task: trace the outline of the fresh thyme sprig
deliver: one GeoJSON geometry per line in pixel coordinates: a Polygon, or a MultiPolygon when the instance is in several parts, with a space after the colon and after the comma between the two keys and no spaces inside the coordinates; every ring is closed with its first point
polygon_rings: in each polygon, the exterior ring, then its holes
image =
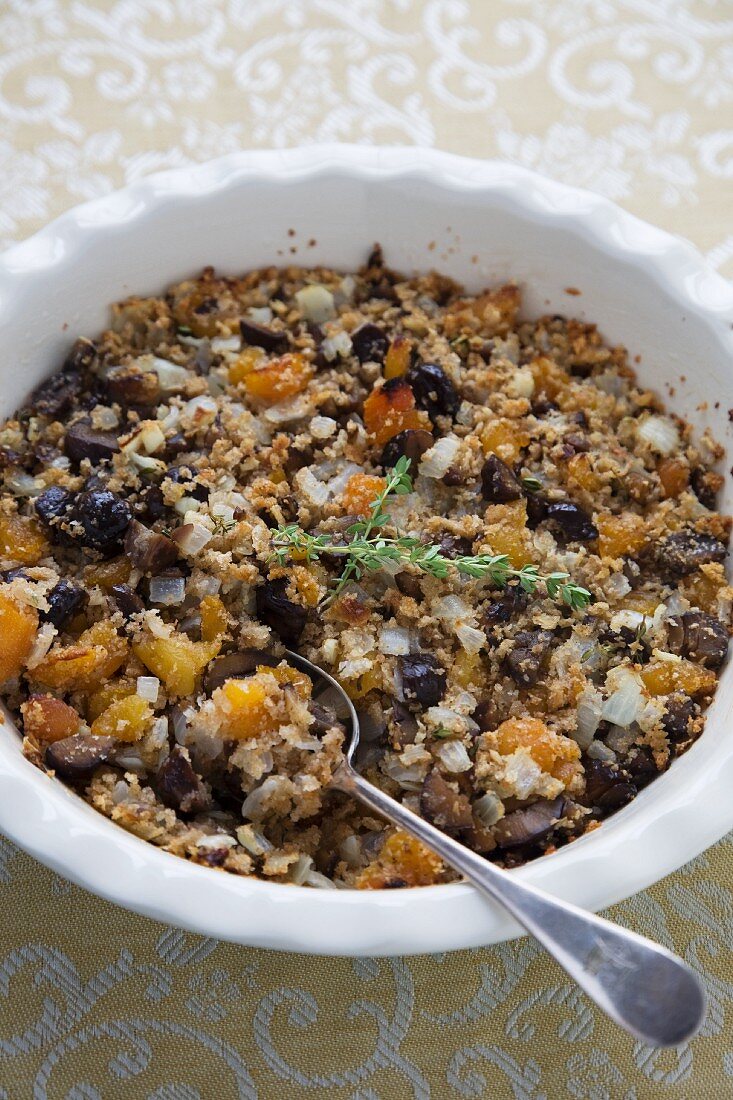
{"type": "Polygon", "coordinates": [[[347,542],[338,545],[329,534],[311,535],[296,524],[281,525],[271,533],[275,559],[283,566],[294,552],[303,560],[311,562],[325,555],[347,558],[344,569],[328,598],[328,603],[337,597],[351,578],[360,579],[364,574],[379,571],[390,563],[410,564],[439,579],[446,578],[452,570],[460,574],[476,578],[489,578],[500,587],[505,587],[511,579],[516,579],[525,592],[533,594],[541,584],[550,598],[559,598],[561,602],[576,610],[584,609],[592,599],[589,591],[571,581],[568,573],[558,572],[542,575],[536,565],[526,565],[519,569],[514,568],[506,555],[466,555],[450,558],[442,554],[439,546],[422,542],[416,537],[404,535],[393,537],[383,535],[383,528],[392,524],[391,517],[385,510],[389,497],[412,492],[412,483],[408,473],[411,460],[402,456],[387,474],[385,487],[370,505],[371,512],[365,519],[357,521],[346,530],[347,542]]]}

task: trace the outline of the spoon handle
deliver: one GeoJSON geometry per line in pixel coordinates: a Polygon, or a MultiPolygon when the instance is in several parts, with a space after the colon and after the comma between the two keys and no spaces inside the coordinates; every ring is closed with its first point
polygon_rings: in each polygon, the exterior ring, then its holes
{"type": "Polygon", "coordinates": [[[524,928],[534,936],[599,1007],[635,1037],[652,1046],[677,1046],[693,1036],[702,1024],[705,1013],[705,995],[698,975],[679,958],[652,941],[527,885],[453,839],[377,788],[345,764],[335,773],[332,785],[356,798],[393,823],[421,840],[490,899],[501,904],[524,928]]]}

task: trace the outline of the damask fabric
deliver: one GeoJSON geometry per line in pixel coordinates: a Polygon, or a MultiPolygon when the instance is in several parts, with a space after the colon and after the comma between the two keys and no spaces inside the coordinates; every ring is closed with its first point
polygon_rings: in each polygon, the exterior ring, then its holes
{"type": "MultiPolygon", "coordinates": [[[[210,0],[0,0],[0,242],[9,245],[69,206],[149,173],[242,148],[328,140],[419,143],[479,156],[498,155],[608,195],[640,215],[692,239],[724,273],[733,275],[730,178],[733,174],[733,10],[713,0],[450,0],[210,0]]],[[[233,947],[163,927],[88,896],[0,840],[0,1098],[183,1100],[326,1095],[337,1100],[445,1097],[601,1100],[733,1098],[733,846],[729,838],[670,878],[612,911],[612,916],[676,949],[706,977],[711,1009],[702,1035],[677,1051],[657,1052],[636,1044],[601,1017],[530,940],[446,956],[384,960],[323,960],[233,947]]]]}

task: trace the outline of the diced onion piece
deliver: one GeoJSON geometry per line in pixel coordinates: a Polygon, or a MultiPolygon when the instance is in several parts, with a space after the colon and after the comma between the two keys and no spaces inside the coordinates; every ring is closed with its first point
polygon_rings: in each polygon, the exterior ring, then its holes
{"type": "Polygon", "coordinates": [[[577,731],[572,735],[582,749],[586,749],[590,743],[601,721],[603,706],[602,694],[591,686],[587,686],[578,699],[577,710],[577,731]]]}
{"type": "Polygon", "coordinates": [[[678,450],[680,446],[680,438],[678,429],[672,420],[665,416],[650,415],[639,424],[637,430],[637,435],[659,454],[667,456],[678,450]]]}
{"type": "Polygon", "coordinates": [[[144,424],[140,434],[142,444],[148,455],[152,454],[166,444],[165,435],[157,421],[144,424]]]}
{"type": "Polygon", "coordinates": [[[212,532],[202,524],[196,523],[187,523],[173,531],[172,537],[183,554],[187,555],[195,555],[213,538],[212,532]]]}
{"type": "Polygon", "coordinates": [[[435,479],[442,478],[455,460],[460,448],[460,441],[455,435],[447,435],[439,440],[423,454],[420,463],[419,472],[422,476],[435,479]]]}
{"type": "Polygon", "coordinates": [[[314,416],[311,421],[309,427],[311,434],[318,439],[327,439],[334,435],[338,428],[338,424],[336,420],[330,417],[322,416],[314,416]]]}
{"type": "Polygon", "coordinates": [[[380,651],[384,654],[389,655],[407,655],[410,651],[410,637],[409,630],[403,627],[394,627],[386,626],[380,631],[378,643],[380,651]]]}
{"type": "Polygon", "coordinates": [[[192,372],[181,366],[156,356],[144,356],[137,360],[137,364],[144,370],[152,369],[157,374],[161,390],[165,393],[171,394],[179,391],[184,388],[188,381],[193,377],[192,372]]]}
{"type": "Polygon", "coordinates": [[[322,341],[320,349],[326,360],[332,361],[340,356],[345,358],[351,353],[352,347],[352,342],[350,337],[345,331],[340,331],[328,336],[322,341]]]}
{"type": "Polygon", "coordinates": [[[233,352],[239,352],[241,345],[241,338],[238,336],[232,336],[228,337],[217,337],[211,340],[211,350],[216,353],[233,352]]]}
{"type": "Polygon", "coordinates": [[[296,885],[303,885],[313,866],[313,858],[303,853],[302,852],[295,863],[291,866],[289,874],[289,881],[296,885]]]}
{"type": "Polygon", "coordinates": [[[461,741],[455,740],[442,743],[437,751],[437,755],[444,768],[451,773],[461,773],[471,768],[471,760],[464,745],[461,741]]]}
{"type": "Polygon", "coordinates": [[[433,612],[436,617],[448,620],[473,620],[474,618],[472,611],[468,604],[458,596],[450,594],[446,596],[440,597],[433,602],[433,612]]]}
{"type": "Polygon", "coordinates": [[[487,828],[493,826],[500,818],[504,816],[504,805],[497,795],[492,791],[488,791],[474,802],[472,806],[473,812],[476,817],[487,828]]]}
{"type": "Polygon", "coordinates": [[[157,677],[149,676],[138,676],[136,683],[136,692],[138,696],[153,703],[157,702],[160,685],[160,681],[157,677]]]}
{"type": "Polygon", "coordinates": [[[207,850],[216,850],[222,848],[231,848],[235,846],[237,842],[235,838],[225,834],[215,834],[200,838],[196,843],[197,848],[207,850]]]}
{"type": "Polygon", "coordinates": [[[329,497],[329,488],[322,482],[318,481],[309,468],[305,467],[298,471],[295,476],[295,480],[299,487],[312,503],[318,506],[325,504],[329,497]]]}
{"type": "Polygon", "coordinates": [[[295,297],[298,308],[303,316],[309,321],[316,324],[320,324],[332,319],[336,316],[336,310],[333,295],[327,288],[319,284],[311,284],[296,292],[295,297]]]}
{"type": "Polygon", "coordinates": [[[174,506],[175,511],[181,515],[185,516],[187,512],[199,512],[201,502],[193,497],[184,496],[177,501],[174,506]]]}
{"type": "Polygon", "coordinates": [[[456,634],[466,652],[473,654],[477,653],[487,645],[487,639],[484,632],[470,625],[464,623],[456,626],[456,634]]]}
{"type": "Polygon", "coordinates": [[[152,471],[157,470],[161,471],[165,469],[164,465],[160,460],[155,459],[148,455],[144,455],[134,452],[131,455],[132,462],[140,469],[152,471]]]}
{"type": "Polygon", "coordinates": [[[642,692],[643,686],[642,681],[630,669],[619,667],[610,671],[606,683],[606,691],[610,689],[611,693],[603,705],[602,714],[603,720],[607,721],[612,724],[625,727],[633,722],[644,703],[642,692]]]}
{"type": "Polygon", "coordinates": [[[174,606],[182,603],[185,598],[185,579],[181,577],[174,577],[158,576],[151,579],[149,586],[149,598],[152,603],[162,606],[174,606]]]}
{"type": "Polygon", "coordinates": [[[306,877],[305,881],[305,885],[318,889],[332,889],[334,890],[338,888],[337,884],[319,872],[311,870],[306,877]]]}
{"type": "Polygon", "coordinates": [[[247,311],[247,317],[257,324],[268,325],[271,321],[273,316],[272,311],[268,305],[263,307],[250,307],[247,311]]]}
{"type": "Polygon", "coordinates": [[[592,759],[607,763],[613,763],[616,759],[616,754],[602,742],[598,740],[594,740],[589,745],[587,750],[587,755],[592,759]]]}
{"type": "Polygon", "coordinates": [[[269,801],[283,785],[284,779],[277,776],[269,776],[256,788],[248,794],[242,805],[242,816],[253,821],[259,821],[265,816],[269,801]]]}
{"type": "Polygon", "coordinates": [[[280,402],[265,409],[261,416],[268,422],[275,425],[286,423],[301,419],[310,414],[313,408],[311,400],[305,394],[296,394],[280,402]]]}
{"type": "Polygon", "coordinates": [[[274,846],[262,833],[255,829],[250,825],[246,824],[236,828],[236,835],[240,845],[253,855],[258,856],[263,855],[272,850],[274,846]]]}
{"type": "Polygon", "coordinates": [[[19,496],[35,497],[41,494],[47,487],[43,481],[23,472],[15,471],[7,476],[6,481],[6,486],[14,495],[19,496]]]}
{"type": "Polygon", "coordinates": [[[519,368],[514,372],[507,385],[507,390],[511,396],[519,398],[531,398],[535,389],[535,382],[533,374],[529,368],[519,368]]]}

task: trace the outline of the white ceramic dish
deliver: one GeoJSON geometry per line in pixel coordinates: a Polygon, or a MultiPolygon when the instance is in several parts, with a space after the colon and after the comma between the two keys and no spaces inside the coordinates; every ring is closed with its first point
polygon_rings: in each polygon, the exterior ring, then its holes
{"type": "MultiPolygon", "coordinates": [[[[733,288],[709,270],[691,246],[626,214],[605,200],[504,164],[479,162],[427,150],[338,146],[237,154],[199,167],[157,175],[111,196],[76,208],[0,258],[0,414],[7,416],[60,361],[73,334],[92,335],[106,325],[108,304],[131,293],[151,293],[209,263],[229,273],[272,263],[325,263],[353,270],[376,239],[384,245],[389,263],[405,270],[435,267],[475,288],[513,277],[525,286],[525,312],[563,312],[598,322],[606,338],[628,345],[645,384],[666,394],[665,383],[675,387],[670,406],[702,429],[709,424],[722,443],[731,441],[727,409],[733,406],[733,288]]],[[[462,884],[382,892],[323,891],[294,888],[231,876],[187,863],[124,832],[22,758],[19,738],[7,718],[0,732],[0,830],[40,860],[83,886],[132,910],[208,935],[254,945],[325,954],[382,955],[453,949],[495,942],[519,933],[512,921],[462,884]]],[[[726,669],[702,739],[633,802],[592,834],[513,873],[581,906],[599,910],[653,883],[717,840],[733,825],[733,664],[726,669]]],[[[733,510],[730,481],[724,509],[733,510]]]]}

